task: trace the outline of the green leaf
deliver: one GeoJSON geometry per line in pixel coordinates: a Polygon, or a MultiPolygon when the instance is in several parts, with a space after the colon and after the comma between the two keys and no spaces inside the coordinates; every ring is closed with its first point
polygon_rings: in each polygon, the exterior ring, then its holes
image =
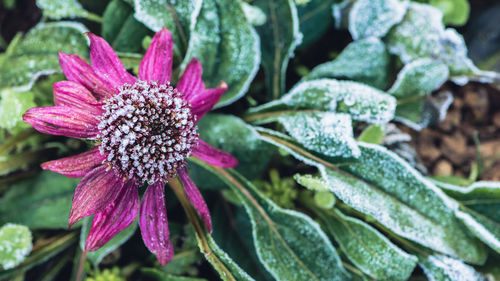
{"type": "Polygon", "coordinates": [[[16,87],[16,90],[23,91],[29,90],[38,77],[55,73],[61,71],[58,58],[58,52],[61,51],[67,53],[85,56],[87,52],[87,39],[84,34],[87,30],[84,26],[79,23],[73,22],[53,22],[49,23],[40,23],[29,31],[22,40],[13,47],[13,52],[7,56],[3,62],[0,62],[0,88],[7,87],[16,87]]]}
{"type": "MultiPolygon", "coordinates": [[[[262,141],[259,135],[254,128],[248,125],[240,119],[232,115],[215,114],[211,113],[203,117],[198,124],[200,136],[203,140],[212,145],[229,153],[238,159],[239,164],[235,169],[246,177],[253,180],[260,176],[271,159],[269,156],[273,154],[275,150],[274,146],[262,141]]],[[[216,177],[202,169],[196,165],[191,167],[190,174],[195,182],[202,187],[220,188],[223,184],[216,177]]]]}
{"type": "Polygon", "coordinates": [[[43,14],[51,19],[58,20],[65,18],[72,18],[70,19],[79,18],[86,18],[90,20],[99,21],[100,18],[84,9],[80,3],[76,0],[37,0],[36,3],[39,8],[43,10],[43,14]]]}
{"type": "Polygon", "coordinates": [[[325,226],[328,233],[332,235],[348,258],[356,267],[375,279],[380,280],[407,280],[410,276],[416,266],[418,260],[416,256],[411,255],[405,252],[395,245],[378,231],[366,223],[358,219],[344,215],[339,210],[335,209],[331,211],[317,211],[325,226]]]}
{"type": "Polygon", "coordinates": [[[447,25],[452,24],[450,25],[460,26],[464,25],[467,21],[469,17],[470,11],[470,5],[468,0],[430,0],[429,4],[439,9],[443,14],[443,23],[447,25]]]}
{"type": "Polygon", "coordinates": [[[359,157],[360,151],[353,136],[352,125],[350,115],[325,112],[307,113],[299,112],[292,114],[279,116],[278,121],[283,125],[285,129],[291,136],[308,149],[331,157],[341,157],[346,158],[359,157]]]}
{"type": "Polygon", "coordinates": [[[9,223],[4,225],[0,228],[0,264],[3,270],[9,269],[13,268],[23,261],[30,252],[32,247],[32,236],[30,231],[28,227],[21,225],[13,224],[9,223]]]}
{"type": "Polygon", "coordinates": [[[154,280],[161,281],[207,281],[207,279],[201,278],[189,277],[177,276],[169,274],[167,274],[157,269],[151,268],[143,268],[142,267],[141,272],[147,276],[153,278],[154,280]]]}
{"type": "Polygon", "coordinates": [[[459,260],[448,257],[441,255],[430,255],[432,256],[424,257],[420,258],[419,264],[423,269],[425,274],[429,280],[442,281],[466,280],[469,281],[486,281],[487,279],[480,274],[472,267],[466,264],[459,260]]]}
{"type": "Polygon", "coordinates": [[[433,91],[440,87],[448,78],[448,74],[449,74],[447,66],[441,62],[428,58],[424,58],[420,59],[417,59],[405,65],[401,71],[399,72],[396,80],[393,85],[387,92],[399,99],[406,98],[415,98],[415,96],[424,96],[428,95],[433,91]]]}
{"type": "Polygon", "coordinates": [[[302,41],[299,47],[303,47],[307,46],[315,41],[321,37],[333,23],[333,19],[331,16],[331,10],[332,4],[336,1],[332,0],[311,0],[306,3],[297,6],[297,10],[298,14],[300,31],[303,35],[302,41]]]}
{"type": "Polygon", "coordinates": [[[411,2],[407,12],[402,22],[395,26],[386,36],[385,40],[391,53],[398,55],[403,62],[407,64],[419,58],[430,58],[439,60],[448,66],[451,77],[460,78],[463,76],[472,75],[478,72],[478,70],[467,56],[467,49],[462,36],[457,33],[455,29],[445,29],[442,22],[442,13],[437,9],[429,5],[422,4],[411,2]]]}
{"type": "Polygon", "coordinates": [[[367,143],[379,144],[381,143],[385,133],[383,127],[379,125],[373,124],[364,129],[360,136],[359,136],[358,140],[367,143]]]}
{"type": "Polygon", "coordinates": [[[275,279],[299,281],[304,280],[350,280],[349,276],[343,267],[336,251],[317,223],[304,214],[295,211],[282,209],[261,195],[253,185],[232,169],[222,170],[199,161],[195,162],[217,174],[240,198],[243,203],[252,222],[254,243],[260,260],[275,279]]]}
{"type": "Polygon", "coordinates": [[[396,105],[396,100],[391,96],[381,91],[357,82],[347,81],[339,81],[332,79],[319,79],[299,83],[288,93],[278,100],[270,102],[250,110],[251,113],[255,113],[275,111],[281,109],[302,109],[306,110],[311,109],[330,112],[346,113],[350,115],[353,120],[356,120],[379,124],[388,122],[393,118],[396,105]]]}
{"type": "Polygon", "coordinates": [[[256,253],[252,238],[252,228],[250,220],[239,199],[230,189],[225,189],[233,194],[236,206],[233,208],[226,202],[219,200],[210,208],[211,212],[213,227],[212,237],[221,249],[227,253],[231,258],[235,262],[244,270],[255,279],[261,281],[272,281],[274,280],[260,262],[256,253]]]}
{"type": "Polygon", "coordinates": [[[7,129],[11,131],[13,130],[25,128],[30,126],[28,124],[22,121],[22,115],[30,108],[36,106],[34,99],[34,94],[31,92],[20,92],[10,89],[4,89],[0,91],[0,113],[0,128],[7,129]]]}
{"type": "MultiPolygon", "coordinates": [[[[357,185],[371,185],[412,209],[411,212],[418,212],[423,219],[422,223],[416,223],[416,215],[414,220],[409,216],[397,218],[401,224],[405,219],[414,224],[415,231],[410,238],[409,231],[398,234],[423,245],[469,262],[481,264],[486,257],[482,245],[470,237],[465,229],[455,217],[454,212],[458,207],[457,202],[447,196],[438,188],[395,154],[380,146],[359,143],[361,154],[356,163],[341,166],[340,168],[362,180],[357,185]],[[437,224],[433,230],[425,230],[432,224],[437,224]],[[439,231],[436,235],[425,235],[439,231]]],[[[398,214],[393,211],[387,213],[393,215],[398,214]]],[[[352,201],[356,198],[348,198],[352,201]]],[[[373,202],[377,200],[369,200],[373,202]]]]}
{"type": "Polygon", "coordinates": [[[32,229],[39,229],[43,228],[54,229],[67,229],[68,225],[68,217],[71,205],[74,190],[79,180],[71,178],[48,171],[43,171],[35,177],[20,181],[13,185],[9,189],[0,200],[0,224],[11,222],[25,225],[32,229]]]}
{"type": "MultiPolygon", "coordinates": [[[[129,240],[136,230],[138,224],[136,219],[132,224],[117,234],[110,240],[104,245],[96,251],[88,252],[86,258],[97,268],[102,260],[102,259],[129,240]]],[[[93,217],[86,217],[83,222],[80,234],[80,247],[83,251],[85,248],[85,241],[90,231],[91,226],[93,217]]]]}
{"type": "Polygon", "coordinates": [[[309,165],[317,167],[320,171],[329,188],[336,196],[340,200],[357,211],[362,213],[399,236],[440,252],[459,258],[472,263],[482,264],[487,256],[483,245],[469,234],[467,230],[455,217],[454,213],[458,206],[457,202],[448,197],[431,182],[426,179],[395,154],[380,146],[358,142],[362,155],[353,162],[345,163],[339,166],[343,171],[336,171],[334,166],[322,157],[315,156],[278,133],[273,131],[259,128],[263,139],[286,150],[299,160],[309,165]]]}
{"type": "Polygon", "coordinates": [[[262,54],[262,64],[266,73],[266,81],[269,95],[274,98],[278,98],[285,92],[285,76],[288,63],[297,45],[301,40],[301,34],[299,30],[299,22],[295,5],[294,0],[256,0],[251,3],[258,7],[266,14],[267,22],[261,26],[255,27],[260,37],[262,54]]]}
{"type": "Polygon", "coordinates": [[[141,23],[138,22],[134,17],[133,11],[132,7],[121,0],[114,0],[109,3],[103,15],[102,32],[103,38],[112,46],[115,51],[126,52],[139,52],[142,48],[142,39],[149,34],[149,30],[141,23]]]}
{"type": "Polygon", "coordinates": [[[216,107],[227,105],[240,98],[245,94],[259,67],[260,61],[259,39],[254,29],[248,22],[238,1],[226,0],[205,0],[190,38],[188,48],[182,65],[186,66],[192,57],[196,57],[201,61],[203,68],[203,78],[207,87],[214,88],[222,81],[228,84],[228,90],[220,99],[216,107]]]}
{"type": "Polygon", "coordinates": [[[455,212],[457,217],[465,224],[472,233],[498,253],[500,253],[500,182],[479,181],[467,187],[456,186],[456,185],[436,181],[434,182],[448,194],[459,201],[461,204],[460,208],[455,212]]]}
{"type": "Polygon", "coordinates": [[[337,56],[335,60],[318,65],[304,78],[310,80],[321,78],[344,78],[355,81],[364,83],[379,89],[387,89],[389,78],[391,57],[384,43],[379,38],[368,38],[355,41],[346,46],[342,52],[337,56]]]}
{"type": "Polygon", "coordinates": [[[392,0],[358,0],[354,2],[349,13],[349,30],[354,40],[371,37],[382,37],[389,31],[391,27],[400,22],[405,14],[408,6],[408,1],[392,0]]]}
{"type": "Polygon", "coordinates": [[[242,1],[241,3],[242,7],[242,9],[248,22],[252,25],[258,26],[264,24],[266,21],[266,16],[264,12],[260,9],[254,6],[242,1]]]}
{"type": "Polygon", "coordinates": [[[188,46],[189,39],[195,26],[196,20],[202,5],[202,0],[186,0],[182,1],[164,0],[134,0],[135,12],[135,18],[153,31],[158,32],[164,27],[170,30],[173,36],[175,47],[184,54],[188,46]]]}

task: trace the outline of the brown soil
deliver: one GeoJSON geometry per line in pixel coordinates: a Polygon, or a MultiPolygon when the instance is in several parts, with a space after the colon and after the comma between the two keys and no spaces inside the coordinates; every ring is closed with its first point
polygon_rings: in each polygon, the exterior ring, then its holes
{"type": "Polygon", "coordinates": [[[462,87],[458,87],[450,83],[442,87],[452,92],[454,96],[454,102],[450,107],[445,119],[436,126],[424,129],[420,132],[413,131],[405,127],[401,129],[412,136],[411,144],[420,156],[424,165],[432,175],[453,175],[468,178],[473,165],[480,165],[478,179],[500,181],[500,91],[486,84],[470,83],[462,87]]]}

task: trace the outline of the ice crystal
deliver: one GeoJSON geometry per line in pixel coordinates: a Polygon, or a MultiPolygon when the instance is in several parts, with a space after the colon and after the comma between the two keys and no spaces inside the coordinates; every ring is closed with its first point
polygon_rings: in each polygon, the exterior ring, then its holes
{"type": "Polygon", "coordinates": [[[119,94],[106,101],[103,107],[105,111],[99,125],[100,133],[99,137],[100,143],[99,149],[101,153],[107,156],[105,161],[121,175],[126,178],[134,178],[142,182],[148,182],[152,183],[160,179],[165,179],[176,175],[176,170],[185,165],[185,159],[191,155],[192,148],[197,145],[198,138],[197,127],[189,105],[178,91],[168,84],[160,85],[154,82],[147,82],[138,80],[134,85],[124,84],[119,94]]]}

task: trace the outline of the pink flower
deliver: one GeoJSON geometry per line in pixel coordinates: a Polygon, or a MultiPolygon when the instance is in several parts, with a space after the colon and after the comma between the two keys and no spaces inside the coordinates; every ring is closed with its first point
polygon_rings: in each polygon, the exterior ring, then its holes
{"type": "Polygon", "coordinates": [[[187,197],[200,216],[206,228],[211,231],[211,220],[207,206],[198,189],[189,177],[186,168],[186,158],[194,156],[208,163],[222,167],[235,167],[239,162],[229,154],[213,147],[199,139],[197,121],[212,108],[227,89],[227,84],[222,81],[216,89],[206,89],[202,79],[202,67],[199,61],[193,58],[186,68],[175,88],[171,84],[173,39],[170,32],[163,27],[154,37],[140,65],[138,79],[128,73],[113,50],[105,40],[89,32],[92,67],[76,55],[58,53],[61,67],[68,80],[54,84],[54,94],[55,106],[31,108],[22,118],[40,132],[57,135],[95,140],[95,147],[89,151],[77,155],[43,163],[41,167],[70,177],[83,177],[75,191],[69,219],[69,227],[86,216],[95,215],[85,246],[87,251],[95,251],[132,223],[139,213],[139,223],[143,239],[149,250],[155,254],[163,266],[173,258],[173,248],[170,242],[164,194],[164,183],[177,176],[182,183],[187,197]],[[145,183],[149,184],[140,203],[138,188],[145,183]]]}

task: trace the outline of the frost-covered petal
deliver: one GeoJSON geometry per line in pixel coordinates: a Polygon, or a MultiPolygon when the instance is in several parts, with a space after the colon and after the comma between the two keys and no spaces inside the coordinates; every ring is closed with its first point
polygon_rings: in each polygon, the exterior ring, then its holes
{"type": "Polygon", "coordinates": [[[169,233],[167,215],[164,194],[164,182],[158,181],[150,186],[149,185],[142,199],[140,210],[139,224],[144,242],[148,249],[155,254],[159,262],[163,266],[172,260],[174,252],[172,244],[170,240],[169,233]]]}
{"type": "Polygon", "coordinates": [[[198,94],[203,92],[205,86],[202,80],[202,66],[199,60],[193,57],[189,63],[180,78],[176,88],[179,92],[184,94],[187,101],[189,101],[195,97],[198,94]]]}
{"type": "Polygon", "coordinates": [[[226,152],[216,148],[212,146],[200,139],[197,147],[193,149],[193,155],[198,158],[210,164],[221,167],[228,168],[234,167],[238,165],[238,160],[230,154],[226,152]]]}
{"type": "Polygon", "coordinates": [[[92,66],[97,73],[112,83],[115,89],[117,89],[126,83],[133,84],[136,80],[136,78],[127,72],[123,65],[114,51],[108,43],[102,38],[91,33],[87,33],[90,40],[90,53],[92,66]]]}
{"type": "Polygon", "coordinates": [[[55,135],[61,135],[69,137],[93,139],[98,133],[99,116],[97,116],[88,111],[76,108],[71,108],[63,106],[54,106],[52,107],[37,107],[29,109],[23,116],[24,122],[31,124],[35,129],[43,133],[55,135]]]}
{"type": "Polygon", "coordinates": [[[196,116],[199,121],[202,117],[204,115],[213,108],[223,94],[227,91],[228,87],[227,83],[221,81],[217,88],[203,90],[202,92],[193,96],[188,100],[192,107],[192,113],[196,116]]]}
{"type": "Polygon", "coordinates": [[[46,162],[41,165],[42,168],[48,170],[70,177],[75,178],[83,177],[84,176],[95,168],[102,164],[105,159],[105,156],[101,155],[99,151],[98,146],[88,151],[80,154],[46,162]]]}
{"type": "Polygon", "coordinates": [[[206,228],[212,233],[212,226],[211,219],[207,205],[200,192],[190,177],[186,169],[182,168],[183,169],[178,169],[178,175],[179,179],[183,185],[185,193],[187,197],[200,216],[206,228]]]}
{"type": "Polygon", "coordinates": [[[115,200],[114,200],[106,207],[104,211],[97,213],[94,218],[90,231],[85,243],[85,249],[88,251],[94,251],[100,248],[121,231],[130,225],[136,219],[139,209],[139,199],[136,182],[132,181],[129,181],[124,184],[116,188],[117,195],[115,200]]]}
{"type": "Polygon", "coordinates": [[[142,80],[149,81],[156,81],[160,84],[165,84],[170,81],[172,69],[173,55],[173,41],[172,36],[169,30],[163,27],[153,38],[149,47],[140,65],[138,75],[142,80]]]}
{"type": "Polygon", "coordinates": [[[78,108],[94,113],[92,114],[100,115],[103,113],[102,106],[98,104],[96,99],[88,89],[78,83],[70,81],[61,81],[53,84],[54,90],[54,101],[57,106],[66,106],[74,108],[78,108]]]}
{"type": "Polygon", "coordinates": [[[62,70],[68,80],[78,83],[82,85],[92,92],[98,99],[102,99],[113,95],[117,91],[113,88],[112,84],[107,81],[101,76],[97,75],[93,68],[79,57],[80,56],[70,54],[66,54],[62,52],[59,52],[59,59],[62,70]]]}
{"type": "Polygon", "coordinates": [[[101,165],[90,172],[81,180],[76,189],[73,198],[72,206],[69,218],[69,225],[70,227],[79,220],[87,216],[101,212],[112,202],[115,200],[124,184],[123,180],[114,174],[113,170],[107,170],[106,166],[101,165]]]}

